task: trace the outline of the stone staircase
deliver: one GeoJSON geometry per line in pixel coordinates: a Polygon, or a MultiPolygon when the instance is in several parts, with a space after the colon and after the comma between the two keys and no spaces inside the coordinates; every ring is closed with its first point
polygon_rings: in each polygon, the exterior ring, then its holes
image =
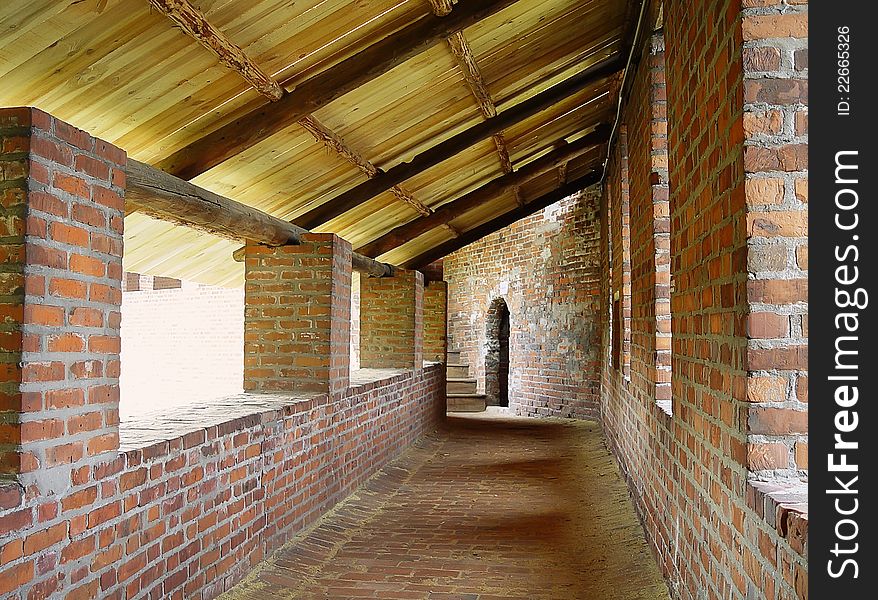
{"type": "Polygon", "coordinates": [[[447,411],[452,412],[480,412],[486,409],[486,395],[477,393],[477,382],[475,378],[470,378],[468,365],[463,362],[459,351],[447,351],[447,411]]]}

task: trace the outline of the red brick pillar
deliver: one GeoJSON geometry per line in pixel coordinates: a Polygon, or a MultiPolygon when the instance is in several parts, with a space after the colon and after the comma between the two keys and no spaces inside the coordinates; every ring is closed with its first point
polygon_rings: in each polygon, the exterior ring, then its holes
{"type": "Polygon", "coordinates": [[[447,346],[447,283],[443,281],[430,281],[424,289],[423,316],[424,327],[423,352],[423,360],[445,362],[447,346]]]}
{"type": "Polygon", "coordinates": [[[360,329],[361,333],[360,362],[362,368],[421,368],[423,363],[423,313],[424,291],[423,276],[420,272],[399,269],[393,278],[361,278],[360,329]]]}
{"type": "Polygon", "coordinates": [[[348,242],[332,234],[309,234],[302,237],[302,244],[272,248],[255,245],[247,245],[245,264],[245,346],[244,389],[250,391],[281,391],[340,392],[349,387],[350,365],[351,270],[351,247],[348,242]]]}
{"type": "Polygon", "coordinates": [[[0,199],[0,364],[0,474],[17,476],[29,495],[60,493],[71,485],[71,471],[98,462],[102,455],[118,450],[120,321],[125,173],[126,153],[34,108],[0,108],[0,199]]]}

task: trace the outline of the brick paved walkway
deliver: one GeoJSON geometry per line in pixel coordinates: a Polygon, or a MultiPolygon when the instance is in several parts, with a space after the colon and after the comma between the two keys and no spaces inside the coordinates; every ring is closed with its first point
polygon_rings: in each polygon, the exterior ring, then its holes
{"type": "Polygon", "coordinates": [[[280,550],[222,598],[229,600],[288,598],[293,599],[333,600],[362,598],[451,600],[568,599],[608,600],[668,599],[668,595],[613,459],[604,446],[595,422],[482,417],[450,417],[447,431],[423,439],[312,528],[280,550]]]}

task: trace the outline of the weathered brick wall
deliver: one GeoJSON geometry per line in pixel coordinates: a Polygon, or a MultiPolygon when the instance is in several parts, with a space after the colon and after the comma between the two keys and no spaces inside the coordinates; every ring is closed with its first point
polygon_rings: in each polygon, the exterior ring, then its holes
{"type": "Polygon", "coordinates": [[[211,426],[141,449],[104,454],[95,464],[75,470],[63,493],[47,497],[24,497],[18,484],[0,485],[0,598],[46,597],[61,590],[69,598],[213,598],[236,583],[260,560],[337,503],[424,432],[438,424],[444,409],[444,369],[438,365],[347,390],[333,397],[290,398],[288,406],[211,426]]]}
{"type": "MultiPolygon", "coordinates": [[[[804,132],[794,128],[803,123],[803,96],[798,93],[781,110],[784,135],[758,137],[750,132],[763,117],[750,112],[772,112],[748,99],[755,85],[748,81],[765,75],[748,70],[755,46],[774,46],[781,54],[781,64],[792,67],[804,41],[796,37],[808,16],[803,5],[776,7],[771,2],[664,2],[668,122],[673,384],[673,417],[655,402],[661,396],[650,391],[649,371],[660,364],[649,343],[657,337],[659,281],[647,273],[649,244],[658,244],[662,209],[648,210],[661,195],[662,175],[653,177],[660,127],[646,134],[645,117],[661,95],[646,96],[651,84],[655,93],[657,61],[652,61],[648,45],[636,71],[624,115],[627,124],[628,177],[630,181],[632,259],[632,381],[613,368],[609,332],[604,335],[602,417],[608,440],[628,480],[648,535],[676,598],[807,598],[807,518],[799,513],[802,486],[756,483],[755,477],[765,478],[765,471],[754,473],[754,446],[764,443],[784,443],[783,465],[793,466],[793,444],[801,442],[795,413],[802,414],[795,383],[805,375],[800,360],[807,308],[795,292],[802,289],[801,162],[792,162],[788,171],[773,165],[770,169],[751,169],[753,146],[770,148],[773,156],[800,156],[804,132]],[[768,203],[779,214],[759,218],[775,236],[785,239],[757,239],[753,215],[766,203],[753,202],[754,179],[781,179],[782,202],[768,203]],[[761,437],[766,433],[754,430],[753,403],[770,398],[777,412],[778,440],[761,437]],[[782,317],[770,336],[754,335],[753,316],[768,312],[782,317]],[[783,40],[745,42],[754,17],[783,40]],[[760,303],[753,295],[754,288],[793,291],[788,302],[760,303]],[[775,251],[779,270],[753,268],[775,251]],[[792,229],[771,224],[775,215],[792,229]],[[752,396],[758,389],[768,392],[762,399],[752,396]],[[772,349],[762,358],[752,350],[772,349]]],[[[769,82],[758,85],[800,89],[807,72],[768,73],[769,82]]],[[[611,235],[613,208],[607,196],[609,223],[602,223],[602,239],[618,246],[600,250],[607,260],[616,251],[620,242],[611,235]]],[[[608,189],[623,178],[618,160],[608,177],[608,189]]],[[[607,330],[610,322],[609,293],[600,311],[607,330]]],[[[610,273],[601,274],[603,289],[609,292],[613,281],[610,273]]],[[[761,57],[775,52],[771,48],[757,50],[761,57]]]]}
{"type": "Polygon", "coordinates": [[[667,158],[667,126],[664,72],[664,39],[658,33],[651,38],[642,58],[642,75],[634,79],[624,116],[626,124],[627,177],[629,193],[630,247],[631,359],[630,372],[632,391],[666,403],[670,401],[670,264],[668,163],[667,158]]]}
{"type": "Polygon", "coordinates": [[[608,201],[609,234],[611,238],[610,267],[610,289],[612,310],[616,313],[612,319],[611,338],[615,363],[627,378],[630,374],[631,340],[631,283],[630,212],[627,133],[627,125],[621,124],[618,137],[608,162],[608,170],[614,170],[620,176],[606,182],[608,201]]]}
{"type": "Polygon", "coordinates": [[[351,244],[333,234],[303,234],[300,244],[274,248],[253,244],[246,245],[245,271],[244,356],[244,389],[248,391],[272,391],[297,390],[337,392],[348,388],[350,370],[351,296],[351,244]]]}
{"type": "Polygon", "coordinates": [[[598,414],[600,321],[598,316],[600,267],[599,260],[597,194],[589,190],[581,196],[566,199],[450,255],[444,260],[444,275],[448,285],[449,348],[461,350],[481,390],[485,390],[485,375],[487,315],[493,300],[503,297],[510,312],[510,405],[518,414],[596,418],[598,414]]]}
{"type": "Polygon", "coordinates": [[[0,249],[0,332],[3,372],[0,412],[0,598],[213,598],[238,580],[259,560],[336,503],[445,415],[445,368],[414,369],[370,383],[347,387],[350,325],[350,244],[330,235],[309,235],[299,247],[248,249],[251,290],[248,306],[251,332],[278,334],[250,341],[249,354],[264,359],[274,384],[282,385],[293,344],[308,340],[307,352],[324,345],[316,377],[330,394],[300,391],[296,396],[258,395],[260,412],[191,431],[142,448],[120,452],[119,395],[124,153],[35,109],[0,109],[0,168],[4,235],[0,249]],[[287,317],[304,317],[295,323],[286,323],[287,317]],[[287,273],[299,268],[297,279],[287,273]]]}
{"type": "Polygon", "coordinates": [[[747,323],[748,347],[748,466],[764,479],[807,469],[807,322],[808,266],[807,225],[807,84],[807,22],[806,1],[791,2],[798,7],[789,9],[784,2],[769,0],[747,0],[743,14],[744,126],[748,249],[747,268],[751,277],[746,291],[750,310],[747,323]]]}

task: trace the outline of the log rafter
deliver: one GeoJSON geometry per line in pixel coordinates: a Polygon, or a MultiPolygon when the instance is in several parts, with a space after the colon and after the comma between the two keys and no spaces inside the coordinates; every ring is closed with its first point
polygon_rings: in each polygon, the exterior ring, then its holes
{"type": "Polygon", "coordinates": [[[446,16],[452,11],[453,7],[453,0],[429,0],[433,13],[438,16],[446,16]]]}
{"type": "Polygon", "coordinates": [[[160,161],[155,165],[163,170],[185,179],[190,179],[216,166],[309,115],[336,99],[383,74],[402,63],[441,42],[454,32],[469,26],[513,4],[517,0],[470,0],[446,16],[440,17],[430,14],[318,74],[299,83],[276,102],[256,107],[237,119],[204,136],[160,161]]]}
{"type": "MultiPolygon", "coordinates": [[[[208,21],[206,17],[185,0],[149,0],[151,4],[181,26],[186,33],[214,52],[225,66],[241,75],[252,87],[272,101],[279,100],[283,95],[284,91],[276,81],[269,76],[238,46],[231,41],[208,21]]],[[[316,140],[356,167],[370,179],[383,172],[355,149],[348,144],[336,133],[322,123],[314,115],[308,115],[298,121],[316,140]]],[[[432,213],[430,208],[418,200],[408,191],[397,185],[389,190],[396,198],[412,207],[421,215],[428,215],[432,213]]]]}
{"type": "Polygon", "coordinates": [[[201,12],[187,0],[148,0],[150,5],[173,21],[187,34],[215,54],[224,65],[241,75],[250,85],[269,100],[276,101],[282,98],[285,92],[281,85],[263,70],[244,52],[242,48],[230,40],[223,32],[212,25],[201,12]]]}
{"type": "MultiPolygon", "coordinates": [[[[301,237],[309,232],[286,221],[225,197],[163,172],[149,165],[129,158],[126,169],[126,203],[134,204],[138,212],[157,219],[192,228],[235,241],[251,241],[273,246],[300,243],[301,237]]],[[[352,268],[356,271],[380,277],[393,275],[393,267],[357,253],[352,254],[352,268]]]]}
{"type": "MultiPolygon", "coordinates": [[[[475,99],[484,118],[489,119],[496,117],[498,113],[496,105],[485,81],[475,56],[463,32],[459,30],[447,38],[447,43],[471,92],[475,99]]],[[[495,133],[492,137],[501,166],[504,174],[512,173],[513,169],[506,142],[502,131],[495,133]]]]}
{"type": "MultiPolygon", "coordinates": [[[[356,167],[369,178],[373,178],[384,172],[350,146],[335,132],[323,124],[312,114],[298,121],[300,125],[310,133],[319,142],[356,167]]],[[[433,213],[432,209],[418,199],[409,191],[399,185],[395,185],[390,190],[394,197],[413,208],[421,215],[428,215],[433,213]]]]}

